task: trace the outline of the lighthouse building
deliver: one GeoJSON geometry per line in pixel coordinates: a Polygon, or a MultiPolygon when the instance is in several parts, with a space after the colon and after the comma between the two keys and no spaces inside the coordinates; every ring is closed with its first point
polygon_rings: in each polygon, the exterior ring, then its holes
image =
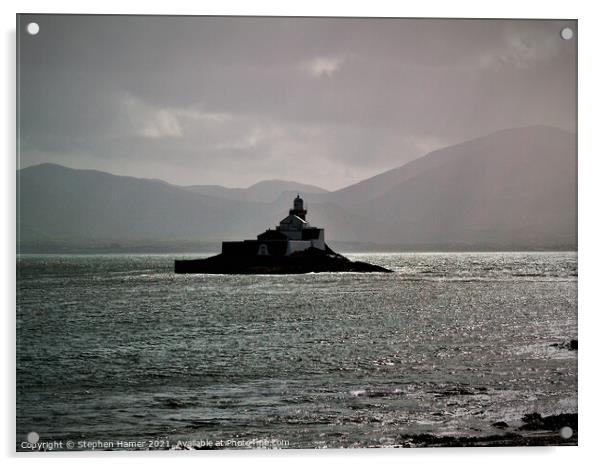
{"type": "Polygon", "coordinates": [[[222,243],[222,254],[231,255],[288,255],[314,248],[325,251],[325,242],[324,229],[310,226],[306,218],[308,212],[304,207],[303,199],[298,195],[293,202],[293,208],[289,210],[289,215],[280,221],[275,229],[269,229],[257,236],[257,240],[248,240],[222,243]]]}

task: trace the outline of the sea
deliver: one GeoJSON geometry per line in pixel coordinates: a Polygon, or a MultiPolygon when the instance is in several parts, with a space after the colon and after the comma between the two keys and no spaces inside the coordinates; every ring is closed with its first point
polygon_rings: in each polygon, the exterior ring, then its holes
{"type": "Polygon", "coordinates": [[[16,374],[16,450],[50,449],[103,450],[214,448],[322,448],[395,446],[410,435],[459,436],[486,436],[501,433],[495,422],[518,426],[523,415],[535,412],[545,415],[577,412],[577,351],[569,351],[561,343],[577,338],[577,254],[573,252],[508,252],[500,253],[386,253],[346,254],[350,259],[371,262],[394,270],[392,274],[330,273],[295,275],[174,275],[173,260],[208,256],[203,254],[111,255],[21,255],[17,257],[16,374]]]}

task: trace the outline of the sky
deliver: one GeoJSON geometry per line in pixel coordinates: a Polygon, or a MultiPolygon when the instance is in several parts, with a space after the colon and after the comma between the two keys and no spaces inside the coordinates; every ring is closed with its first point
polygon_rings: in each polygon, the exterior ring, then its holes
{"type": "Polygon", "coordinates": [[[110,16],[22,15],[18,24],[19,164],[21,168],[46,162],[145,178],[157,178],[179,185],[212,184],[242,188],[267,179],[291,180],[335,190],[404,164],[431,151],[507,128],[535,125],[548,125],[576,131],[576,38],[564,41],[559,34],[563,27],[577,28],[576,21],[415,19],[110,16]],[[33,37],[24,30],[30,21],[39,23],[40,32],[33,37]]]}

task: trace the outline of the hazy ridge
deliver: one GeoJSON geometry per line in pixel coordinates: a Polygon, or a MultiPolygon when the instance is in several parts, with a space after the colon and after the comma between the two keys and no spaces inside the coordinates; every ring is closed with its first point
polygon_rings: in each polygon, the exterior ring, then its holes
{"type": "Polygon", "coordinates": [[[113,175],[93,170],[77,170],[51,164],[28,167],[18,172],[18,232],[22,252],[37,251],[104,249],[111,250],[215,250],[220,240],[250,237],[274,225],[285,215],[293,197],[298,191],[308,202],[310,222],[326,228],[327,241],[354,249],[387,250],[401,249],[452,250],[576,249],[577,227],[576,135],[551,127],[527,127],[507,130],[435,151],[409,163],[334,192],[310,185],[278,180],[260,182],[246,189],[215,186],[176,186],[160,181],[113,175]]]}

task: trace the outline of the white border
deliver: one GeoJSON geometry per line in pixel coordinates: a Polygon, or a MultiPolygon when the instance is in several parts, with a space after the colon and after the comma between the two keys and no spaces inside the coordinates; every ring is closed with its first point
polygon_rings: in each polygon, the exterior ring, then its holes
{"type": "MultiPolygon", "coordinates": [[[[15,358],[15,261],[15,13],[209,14],[222,15],[356,16],[546,18],[579,19],[579,337],[580,341],[579,372],[579,447],[449,449],[395,450],[242,452],[215,452],[151,454],[136,453],[58,454],[43,454],[46,461],[61,464],[68,458],[94,464],[110,459],[121,461],[132,458],[137,463],[163,463],[168,459],[199,461],[244,461],[253,464],[304,464],[310,461],[324,463],[336,460],[360,464],[368,460],[396,464],[404,461],[425,464],[482,464],[485,459],[489,464],[526,463],[542,462],[547,465],[586,464],[595,457],[600,416],[598,393],[600,389],[600,364],[595,355],[599,338],[602,309],[598,288],[601,277],[599,245],[602,223],[598,219],[600,215],[601,189],[600,111],[602,104],[600,97],[601,69],[600,8],[590,1],[526,1],[507,0],[496,2],[457,0],[452,1],[416,0],[412,2],[306,0],[293,2],[252,0],[198,2],[171,0],[162,2],[105,0],[101,2],[23,0],[3,2],[0,7],[4,38],[2,85],[5,105],[1,114],[4,149],[2,161],[2,217],[5,223],[2,233],[1,287],[5,298],[2,346],[6,371],[0,386],[5,409],[0,434],[3,455],[12,463],[15,459],[14,384],[15,358]]],[[[20,455],[19,464],[29,464],[37,459],[37,455],[20,455]]]]}

